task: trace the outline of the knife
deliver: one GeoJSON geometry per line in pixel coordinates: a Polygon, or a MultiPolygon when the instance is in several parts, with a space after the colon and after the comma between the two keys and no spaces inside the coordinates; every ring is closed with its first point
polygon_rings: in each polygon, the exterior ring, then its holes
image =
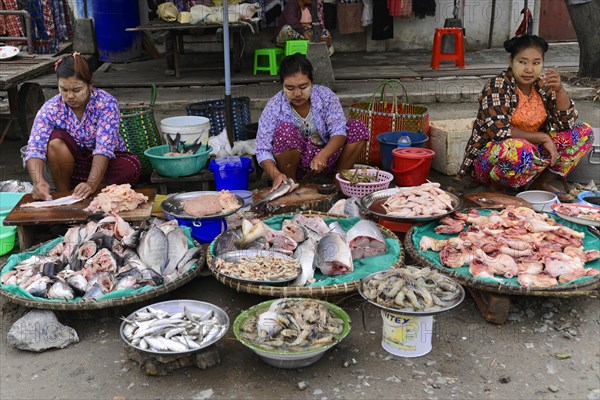
{"type": "Polygon", "coordinates": [[[312,168],[303,178],[300,183],[300,185],[304,185],[309,182],[307,181],[311,178],[316,174],[316,170],[312,170],[312,168]]]}

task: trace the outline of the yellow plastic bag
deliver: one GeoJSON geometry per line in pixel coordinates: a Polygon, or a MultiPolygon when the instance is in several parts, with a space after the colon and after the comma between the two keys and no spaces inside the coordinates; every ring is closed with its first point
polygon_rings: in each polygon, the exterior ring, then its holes
{"type": "Polygon", "coordinates": [[[168,22],[172,22],[177,20],[179,12],[176,6],[172,2],[169,2],[158,5],[157,14],[159,18],[168,22]]]}

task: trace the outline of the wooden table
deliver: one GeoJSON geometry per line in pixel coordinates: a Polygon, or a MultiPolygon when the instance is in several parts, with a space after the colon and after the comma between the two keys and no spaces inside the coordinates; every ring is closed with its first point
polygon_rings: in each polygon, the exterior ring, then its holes
{"type": "Polygon", "coordinates": [[[20,125],[20,130],[22,137],[26,140],[28,139],[30,130],[37,112],[45,102],[45,99],[40,85],[33,83],[22,83],[43,73],[52,68],[57,58],[47,56],[33,55],[21,55],[21,54],[12,59],[6,60],[0,60],[0,91],[5,91],[8,93],[9,105],[9,114],[0,114],[0,119],[8,119],[8,123],[0,134],[0,145],[9,131],[11,124],[17,121],[20,125]]]}
{"type": "MultiPolygon", "coordinates": [[[[167,69],[166,73],[170,73],[174,72],[176,78],[180,78],[180,54],[184,54],[184,48],[183,35],[199,35],[211,33],[216,30],[223,27],[222,24],[209,24],[195,25],[187,23],[171,22],[160,20],[153,20],[146,24],[131,28],[125,29],[128,31],[157,32],[167,32],[167,38],[165,43],[166,53],[167,69]]],[[[229,23],[229,28],[231,33],[232,45],[231,55],[233,68],[236,72],[241,70],[241,62],[244,48],[243,43],[243,33],[244,29],[258,29],[258,25],[254,23],[241,23],[229,23]]],[[[227,44],[228,49],[230,44],[227,44]]]]}
{"type": "MultiPolygon", "coordinates": [[[[91,213],[84,211],[98,192],[82,201],[71,205],[48,208],[20,208],[21,204],[32,202],[34,201],[31,194],[26,194],[12,210],[7,216],[3,223],[6,225],[13,225],[18,227],[18,232],[20,249],[23,250],[30,248],[34,243],[33,227],[44,225],[51,225],[56,224],[67,225],[85,223],[91,213]]],[[[156,193],[156,189],[136,189],[136,191],[148,197],[148,202],[139,205],[137,209],[130,211],[118,213],[124,220],[130,222],[140,222],[145,220],[150,217],[153,204],[156,193]]],[[[55,192],[51,194],[55,199],[71,195],[73,192],[55,192]]]]}

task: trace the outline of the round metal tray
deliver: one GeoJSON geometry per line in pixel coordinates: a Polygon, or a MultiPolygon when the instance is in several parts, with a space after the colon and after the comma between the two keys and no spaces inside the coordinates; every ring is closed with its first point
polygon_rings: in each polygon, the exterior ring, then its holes
{"type": "Polygon", "coordinates": [[[438,219],[453,213],[461,208],[463,203],[461,199],[455,195],[446,191],[445,192],[451,199],[452,209],[443,214],[419,217],[400,217],[387,215],[381,204],[390,197],[399,192],[402,189],[398,187],[377,191],[363,197],[359,204],[364,211],[383,219],[400,222],[426,222],[438,219]]]}
{"type": "Polygon", "coordinates": [[[558,208],[565,207],[574,208],[582,210],[590,210],[600,212],[600,210],[596,207],[589,206],[578,204],[552,204],[552,210],[560,217],[568,221],[587,226],[600,227],[600,221],[598,221],[587,218],[576,216],[571,216],[558,211],[558,208]]]}
{"type": "Polygon", "coordinates": [[[219,192],[213,191],[197,191],[193,192],[187,192],[176,194],[163,201],[161,204],[161,209],[169,216],[170,216],[182,219],[193,220],[205,220],[222,218],[232,214],[239,210],[244,205],[244,201],[241,197],[234,195],[235,196],[239,206],[237,209],[227,212],[222,212],[222,213],[198,217],[187,214],[183,209],[182,202],[203,195],[218,195],[219,192]]]}
{"type": "MultiPolygon", "coordinates": [[[[149,305],[153,308],[171,313],[183,312],[185,306],[191,313],[203,314],[209,311],[214,311],[214,314],[221,324],[227,326],[209,342],[202,344],[200,348],[182,352],[162,351],[156,351],[148,349],[143,349],[130,343],[125,337],[123,332],[124,328],[128,322],[124,320],[120,327],[120,335],[123,341],[128,345],[142,352],[155,355],[160,355],[177,356],[190,354],[198,352],[207,347],[215,343],[223,337],[229,329],[230,321],[228,316],[223,309],[210,303],[193,300],[172,300],[149,305]]],[[[127,316],[127,319],[132,319],[137,312],[144,310],[147,306],[139,309],[127,316]]]]}
{"type": "Polygon", "coordinates": [[[387,307],[367,298],[367,296],[363,293],[362,288],[363,283],[366,283],[378,275],[383,274],[391,274],[397,271],[382,271],[371,274],[362,279],[358,287],[358,290],[361,296],[370,303],[382,309],[393,313],[411,316],[427,316],[439,314],[456,307],[464,300],[465,294],[465,290],[458,282],[446,277],[441,277],[444,279],[457,285],[461,293],[459,298],[451,305],[445,308],[428,311],[418,311],[402,309],[398,309],[387,307]]]}
{"type": "MultiPolygon", "coordinates": [[[[252,257],[261,256],[279,258],[286,260],[296,260],[296,259],[281,253],[267,250],[249,249],[245,250],[232,251],[220,254],[214,259],[213,263],[220,258],[224,260],[224,261],[236,263],[241,257],[252,257]]],[[[300,264],[298,264],[298,273],[293,277],[281,280],[254,280],[242,278],[236,276],[223,273],[215,266],[214,270],[224,276],[241,282],[257,284],[280,285],[294,281],[302,272],[300,264]]]]}

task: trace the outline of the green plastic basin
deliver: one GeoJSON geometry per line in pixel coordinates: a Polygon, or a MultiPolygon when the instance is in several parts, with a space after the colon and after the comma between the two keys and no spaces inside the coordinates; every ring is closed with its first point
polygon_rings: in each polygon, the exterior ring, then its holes
{"type": "Polygon", "coordinates": [[[14,207],[21,199],[25,195],[24,193],[8,192],[0,192],[0,217],[6,217],[14,207]]]}
{"type": "Polygon", "coordinates": [[[212,151],[212,147],[208,146],[208,148],[203,147],[194,154],[182,156],[164,156],[165,153],[169,152],[169,145],[162,145],[147,149],[144,153],[149,159],[153,167],[160,175],[168,177],[177,177],[193,175],[198,173],[206,166],[210,152],[212,151]]]}
{"type": "Polygon", "coordinates": [[[3,224],[5,217],[0,217],[0,256],[8,253],[14,248],[15,244],[16,233],[17,229],[16,226],[4,226],[3,224]]]}

